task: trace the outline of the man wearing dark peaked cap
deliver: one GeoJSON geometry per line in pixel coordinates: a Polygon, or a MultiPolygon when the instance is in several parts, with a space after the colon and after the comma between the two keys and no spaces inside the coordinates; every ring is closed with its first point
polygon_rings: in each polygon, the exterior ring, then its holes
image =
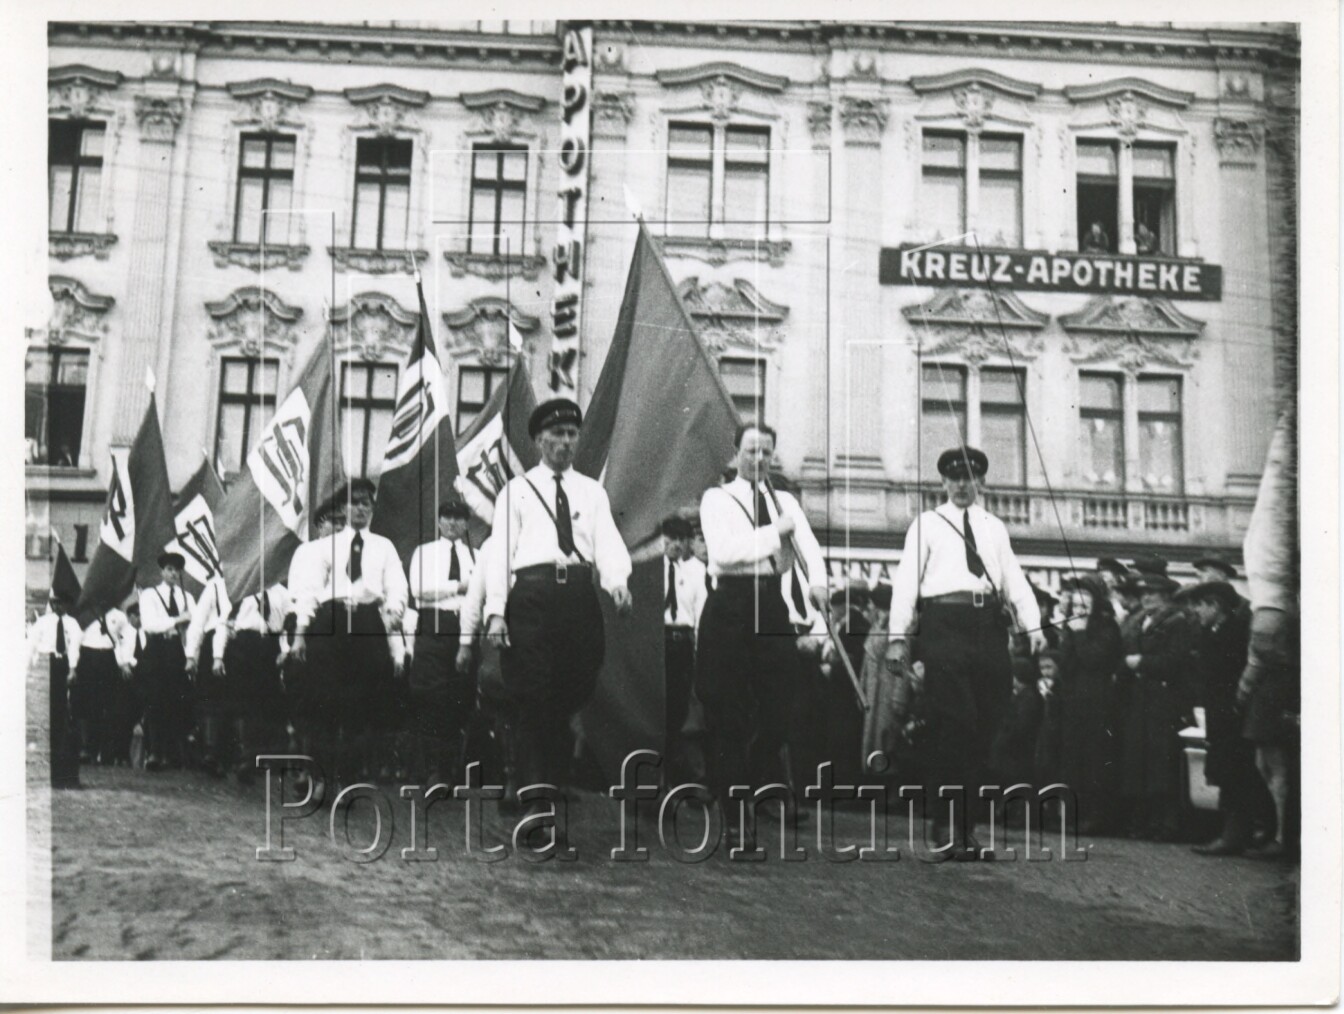
{"type": "MultiPolygon", "coordinates": [[[[989,464],[987,456],[978,448],[963,446],[944,451],[937,462],[947,501],[935,510],[922,512],[908,530],[903,553],[893,583],[888,660],[898,670],[917,660],[925,666],[924,696],[930,745],[925,792],[926,811],[946,813],[936,794],[939,786],[960,786],[965,790],[967,808],[977,803],[979,786],[985,782],[991,741],[1011,696],[1011,666],[1004,606],[1010,606],[1018,629],[1026,635],[1029,650],[1035,653],[1047,647],[1036,598],[1015,556],[1004,524],[975,503],[989,464]]],[[[971,816],[970,828],[948,827],[954,856],[971,859],[979,857],[971,816]]]]}
{"type": "Polygon", "coordinates": [[[537,783],[563,785],[571,749],[570,718],[592,696],[605,652],[604,624],[596,586],[610,593],[619,613],[628,613],[632,601],[627,585],[633,564],[614,521],[605,489],[597,482],[571,468],[583,418],[577,403],[560,397],[540,404],[529,419],[529,434],[539,446],[542,462],[508,482],[496,502],[491,536],[501,551],[492,555],[486,574],[486,634],[502,652],[503,710],[507,713],[519,787],[537,783]]]}

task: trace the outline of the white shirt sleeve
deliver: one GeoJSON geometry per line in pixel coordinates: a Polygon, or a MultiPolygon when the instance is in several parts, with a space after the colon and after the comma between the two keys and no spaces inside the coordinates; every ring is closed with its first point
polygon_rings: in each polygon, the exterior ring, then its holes
{"type": "Polygon", "coordinates": [[[383,572],[382,579],[384,594],[383,612],[399,621],[405,612],[408,599],[408,582],[400,559],[392,542],[384,538],[383,572]]]}
{"type": "Polygon", "coordinates": [[[787,492],[778,494],[780,507],[795,520],[793,540],[801,556],[801,561],[806,570],[809,584],[813,586],[828,586],[828,577],[825,560],[820,545],[798,500],[787,492]]]}
{"type": "Polygon", "coordinates": [[[1002,593],[1010,601],[1020,631],[1036,631],[1041,625],[1039,606],[1029,583],[1012,550],[1010,539],[1005,526],[998,519],[994,519],[998,536],[997,543],[1000,572],[1003,584],[1002,593]]]}
{"type": "Polygon", "coordinates": [[[716,566],[732,567],[754,564],[777,554],[781,547],[779,531],[773,524],[756,528],[730,493],[719,487],[710,487],[702,497],[700,511],[701,525],[713,573],[716,566]]]}
{"type": "Polygon", "coordinates": [[[510,550],[514,545],[519,526],[517,486],[520,480],[513,479],[505,485],[495,505],[491,537],[495,545],[489,561],[478,561],[478,570],[485,570],[484,581],[485,593],[484,616],[487,621],[494,616],[503,616],[507,602],[511,569],[510,550]]]}
{"type": "Polygon", "coordinates": [[[605,490],[595,484],[595,560],[602,586],[609,593],[627,586],[632,567],[632,562],[627,549],[612,516],[609,499],[605,490]]]}
{"type": "Polygon", "coordinates": [[[222,620],[227,617],[231,607],[223,590],[223,581],[215,578],[204,590],[201,599],[192,611],[192,618],[187,631],[185,649],[188,660],[194,660],[198,658],[202,643],[207,632],[207,626],[215,621],[219,627],[223,625],[222,620]]]}
{"type": "Polygon", "coordinates": [[[892,581],[892,606],[890,614],[889,630],[892,638],[903,638],[909,636],[914,623],[921,575],[924,564],[924,555],[927,545],[920,536],[923,515],[917,515],[907,532],[903,552],[892,581]]]}
{"type": "Polygon", "coordinates": [[[291,562],[290,585],[294,600],[293,605],[297,624],[296,629],[298,634],[305,634],[319,603],[319,599],[328,583],[333,563],[334,540],[328,535],[314,543],[306,543],[301,554],[297,553],[291,562]]]}

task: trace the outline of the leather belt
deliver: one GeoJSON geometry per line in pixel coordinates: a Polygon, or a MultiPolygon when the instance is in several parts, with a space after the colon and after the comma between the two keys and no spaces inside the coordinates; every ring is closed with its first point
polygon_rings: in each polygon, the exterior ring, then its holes
{"type": "Polygon", "coordinates": [[[559,562],[555,563],[539,564],[520,568],[513,573],[518,581],[544,581],[548,583],[561,584],[576,583],[580,581],[592,581],[593,567],[587,563],[574,563],[559,562]]]}
{"type": "Polygon", "coordinates": [[[665,625],[665,631],[667,635],[677,639],[687,639],[694,636],[694,630],[691,626],[671,625],[665,625]]]}
{"type": "Polygon", "coordinates": [[[926,604],[953,605],[968,605],[977,608],[997,608],[998,602],[997,596],[991,592],[976,592],[964,591],[922,598],[922,602],[926,604]]]}

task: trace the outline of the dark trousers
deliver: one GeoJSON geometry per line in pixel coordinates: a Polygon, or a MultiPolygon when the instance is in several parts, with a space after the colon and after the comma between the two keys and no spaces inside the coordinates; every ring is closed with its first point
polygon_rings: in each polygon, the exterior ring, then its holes
{"type": "Polygon", "coordinates": [[[359,777],[373,762],[369,752],[371,734],[384,727],[397,702],[394,692],[393,668],[386,628],[377,604],[350,605],[340,601],[327,601],[318,606],[306,634],[307,662],[304,668],[304,709],[316,759],[328,776],[345,782],[359,777]]]}
{"type": "Polygon", "coordinates": [[[51,784],[54,789],[79,785],[79,767],[78,748],[71,730],[68,694],[69,664],[67,658],[60,658],[49,655],[49,735],[51,784]]]}
{"type": "Polygon", "coordinates": [[[695,691],[704,708],[709,744],[707,760],[708,782],[728,814],[736,812],[727,799],[731,785],[759,786],[788,780],[788,773],[780,759],[780,750],[787,742],[798,663],[795,637],[777,579],[722,577],[708,598],[700,619],[695,691]]]}
{"type": "Polygon", "coordinates": [[[681,781],[681,772],[686,768],[682,730],[687,720],[695,669],[695,641],[693,628],[666,626],[665,631],[665,684],[666,688],[664,756],[664,769],[673,783],[681,781]]]}
{"type": "Polygon", "coordinates": [[[415,737],[415,773],[417,777],[450,780],[456,778],[465,733],[475,705],[475,685],[470,672],[458,673],[455,656],[460,645],[460,619],[458,613],[425,608],[418,611],[414,656],[409,673],[409,694],[412,717],[411,728],[415,737]]]}
{"type": "Polygon", "coordinates": [[[989,783],[989,754],[994,735],[1007,712],[1011,695],[1011,666],[1006,625],[1000,611],[991,603],[978,608],[973,605],[926,602],[921,609],[918,634],[914,642],[912,657],[925,665],[923,705],[927,715],[927,752],[925,784],[926,814],[945,813],[945,808],[938,805],[938,787],[960,785],[966,790],[966,813],[983,816],[978,797],[980,785],[989,783]]]}
{"type": "Polygon", "coordinates": [[[501,656],[502,705],[519,786],[538,783],[562,784],[567,776],[573,741],[568,725],[573,714],[591,698],[605,654],[604,622],[590,570],[570,567],[566,583],[558,583],[549,568],[519,573],[505,608],[511,646],[501,656]]]}
{"type": "Polygon", "coordinates": [[[98,759],[105,763],[111,763],[116,753],[114,719],[118,710],[117,698],[120,694],[123,681],[114,649],[84,648],[81,652],[71,693],[71,711],[77,723],[79,734],[78,748],[81,755],[91,760],[98,759]]]}
{"type": "Polygon", "coordinates": [[[278,668],[279,641],[276,635],[249,630],[237,631],[230,639],[224,651],[225,672],[223,702],[225,716],[232,726],[240,771],[251,773],[255,768],[255,754],[280,750],[286,745],[284,735],[286,705],[278,668]]]}
{"type": "Polygon", "coordinates": [[[148,638],[139,667],[145,704],[145,731],[147,753],[161,761],[186,765],[186,748],[193,717],[193,690],[185,669],[185,654],[181,638],[175,633],[165,635],[153,635],[148,638]]]}

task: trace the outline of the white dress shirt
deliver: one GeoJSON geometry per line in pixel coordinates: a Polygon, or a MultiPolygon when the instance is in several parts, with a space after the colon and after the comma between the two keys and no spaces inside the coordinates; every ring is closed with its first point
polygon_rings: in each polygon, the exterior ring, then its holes
{"type": "Polygon", "coordinates": [[[28,634],[28,657],[30,666],[42,655],[51,656],[56,654],[56,635],[58,621],[64,629],[65,639],[65,656],[72,672],[78,664],[82,635],[79,624],[75,617],[68,613],[63,617],[59,617],[53,612],[48,612],[39,617],[30,628],[28,634]]]}
{"type": "Polygon", "coordinates": [[[409,587],[418,607],[455,612],[460,612],[462,598],[476,565],[476,557],[467,540],[440,539],[418,546],[412,556],[409,571],[409,587]],[[457,559],[460,575],[458,579],[449,579],[454,554],[457,559]]]}
{"type": "Polygon", "coordinates": [[[212,649],[215,645],[213,637],[222,626],[232,608],[223,579],[219,576],[210,579],[203,590],[201,598],[197,603],[188,626],[185,641],[185,652],[188,660],[198,660],[201,647],[207,638],[211,638],[212,649]]]}
{"type": "Polygon", "coordinates": [[[394,545],[389,539],[365,529],[348,527],[331,536],[330,548],[323,541],[319,550],[303,555],[302,564],[305,569],[298,577],[297,588],[291,583],[291,591],[296,600],[297,631],[304,634],[319,603],[338,600],[358,605],[379,605],[386,617],[399,622],[405,610],[408,593],[407,579],[394,545]],[[348,572],[352,543],[357,534],[362,540],[360,580],[351,582],[348,572]]]}
{"type": "Polygon", "coordinates": [[[676,561],[674,565],[677,614],[674,619],[667,604],[669,560],[665,555],[662,561],[663,570],[664,626],[696,628],[707,597],[704,578],[706,573],[704,565],[694,557],[676,561]]]}
{"type": "Polygon", "coordinates": [[[499,563],[497,559],[499,542],[492,534],[484,542],[477,552],[477,564],[463,593],[460,615],[460,644],[469,645],[483,632],[483,618],[485,609],[487,577],[499,563]]]}
{"type": "Polygon", "coordinates": [[[142,653],[148,638],[142,628],[135,628],[128,620],[126,625],[123,629],[117,650],[118,663],[124,667],[134,668],[138,661],[136,655],[137,645],[142,653]]]}
{"type": "MultiPolygon", "coordinates": [[[[554,517],[557,494],[556,473],[543,463],[510,481],[501,492],[494,514],[492,533],[508,551],[501,551],[487,576],[487,595],[485,611],[486,618],[504,614],[512,573],[532,565],[581,562],[578,555],[565,556],[560,550],[554,517]],[[538,499],[538,493],[545,498],[545,504],[538,499]]],[[[567,468],[561,476],[571,515],[574,544],[582,559],[595,566],[602,587],[610,593],[627,585],[632,566],[630,556],[613,519],[606,491],[598,482],[567,468]]]]}
{"type": "Polygon", "coordinates": [[[1029,631],[1040,628],[1040,615],[1035,596],[1012,550],[1007,530],[1001,521],[975,504],[967,508],[978,554],[986,571],[986,576],[973,576],[967,565],[967,544],[963,536],[963,510],[947,502],[935,510],[921,513],[907,532],[904,550],[893,580],[893,595],[889,629],[893,636],[902,637],[912,632],[918,599],[960,592],[992,592],[995,588],[1011,604],[1019,629],[1029,631]]]}
{"type": "Polygon", "coordinates": [[[180,632],[174,621],[176,617],[170,616],[167,608],[170,603],[176,603],[178,615],[194,616],[195,601],[192,595],[184,589],[171,587],[165,582],[153,588],[141,589],[139,597],[143,630],[150,635],[180,632]]]}
{"type": "Polygon", "coordinates": [[[321,584],[314,588],[305,588],[305,582],[317,581],[322,571],[322,566],[314,557],[325,557],[329,563],[334,553],[334,535],[329,534],[301,544],[293,551],[286,583],[290,598],[289,603],[290,611],[295,612],[307,602],[315,606],[322,589],[321,584]]]}
{"type": "MultiPolygon", "coordinates": [[[[766,576],[787,573],[793,567],[794,555],[790,542],[796,543],[809,585],[827,585],[827,572],[820,546],[798,501],[787,492],[776,492],[780,509],[795,521],[793,540],[782,539],[776,523],[778,513],[768,491],[761,485],[771,523],[757,527],[754,522],[756,489],[739,476],[729,483],[706,490],[701,500],[700,517],[709,559],[708,570],[713,576],[766,576]]],[[[781,579],[781,592],[786,595],[788,591],[781,579]]]]}
{"type": "Polygon", "coordinates": [[[231,609],[228,617],[215,628],[213,646],[215,659],[222,659],[229,640],[238,631],[279,634],[283,631],[285,617],[290,610],[290,601],[288,592],[284,585],[278,583],[265,590],[265,606],[263,610],[263,592],[245,597],[238,605],[236,613],[231,609]]]}
{"type": "Polygon", "coordinates": [[[124,629],[128,624],[127,615],[118,608],[112,608],[84,628],[81,639],[81,650],[116,650],[120,643],[124,629]]]}

